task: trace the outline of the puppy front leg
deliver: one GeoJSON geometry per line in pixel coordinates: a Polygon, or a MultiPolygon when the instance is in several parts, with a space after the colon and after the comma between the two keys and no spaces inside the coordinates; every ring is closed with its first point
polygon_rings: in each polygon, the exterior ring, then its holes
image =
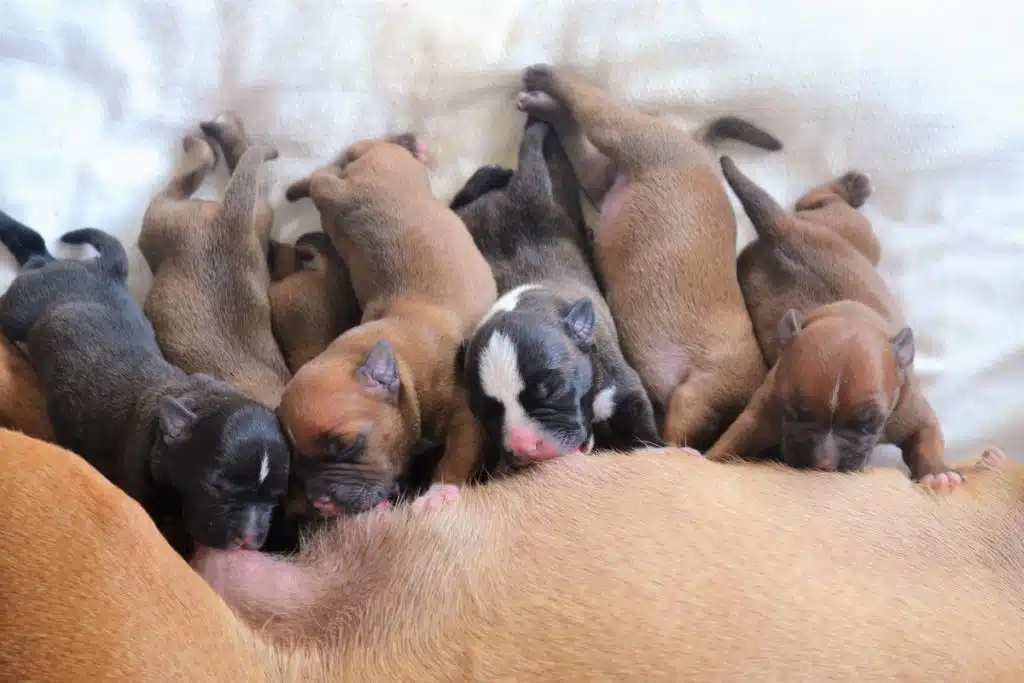
{"type": "Polygon", "coordinates": [[[755,394],[748,405],[706,454],[707,459],[718,462],[723,462],[737,458],[750,460],[757,459],[764,450],[778,445],[781,440],[781,412],[774,390],[774,369],[755,394]]]}
{"type": "Polygon", "coordinates": [[[905,462],[910,470],[911,477],[922,485],[936,492],[943,493],[951,491],[963,482],[963,476],[944,461],[944,442],[940,427],[937,422],[929,422],[917,430],[905,441],[899,445],[905,462]]]}

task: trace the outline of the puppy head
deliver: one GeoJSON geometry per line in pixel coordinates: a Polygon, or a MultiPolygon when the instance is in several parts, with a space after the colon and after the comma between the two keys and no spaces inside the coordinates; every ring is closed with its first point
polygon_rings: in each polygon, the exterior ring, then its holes
{"type": "Polygon", "coordinates": [[[309,501],[322,515],[329,516],[345,513],[356,513],[372,508],[393,496],[410,455],[415,430],[407,425],[400,404],[403,390],[397,357],[387,339],[380,339],[368,352],[348,351],[334,347],[327,352],[329,358],[320,357],[303,366],[286,388],[278,411],[295,448],[294,476],[309,501]]]}
{"type": "Polygon", "coordinates": [[[795,312],[789,310],[780,323],[779,332],[780,356],[776,369],[776,391],[782,407],[782,457],[789,466],[834,471],[850,471],[862,468],[883,434],[888,419],[898,402],[906,370],[912,364],[914,353],[913,333],[906,327],[890,339],[878,328],[855,318],[824,316],[801,325],[795,312]]]}
{"type": "Polygon", "coordinates": [[[503,455],[514,468],[573,452],[589,452],[593,444],[593,405],[597,382],[591,355],[594,341],[595,318],[592,301],[583,297],[558,316],[544,316],[527,310],[494,310],[460,348],[456,360],[456,371],[462,378],[467,389],[471,409],[485,430],[489,442],[502,444],[503,455]]]}
{"type": "Polygon", "coordinates": [[[269,530],[272,512],[286,492],[289,478],[290,451],[279,422],[273,412],[258,403],[242,398],[222,403],[209,411],[195,412],[179,399],[166,395],[159,404],[159,428],[162,442],[159,447],[159,466],[162,476],[181,497],[185,530],[200,544],[217,548],[243,547],[256,549],[262,546],[269,530]]]}

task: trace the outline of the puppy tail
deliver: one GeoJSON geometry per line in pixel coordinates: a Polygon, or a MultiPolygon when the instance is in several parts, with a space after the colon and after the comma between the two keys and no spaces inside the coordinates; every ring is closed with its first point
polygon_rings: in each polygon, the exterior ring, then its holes
{"type": "Polygon", "coordinates": [[[519,151],[518,166],[509,184],[510,190],[518,195],[543,200],[553,200],[552,180],[543,152],[544,141],[551,129],[549,124],[531,116],[526,123],[519,151]]]}
{"type": "Polygon", "coordinates": [[[705,144],[711,144],[720,139],[734,139],[768,151],[780,151],[783,146],[781,141],[771,134],[750,122],[734,116],[725,116],[713,120],[704,126],[695,136],[699,140],[705,144]]]}
{"type": "Polygon", "coordinates": [[[94,228],[85,228],[66,233],[60,239],[63,243],[76,245],[83,244],[89,244],[98,251],[99,255],[93,262],[100,269],[111,277],[123,283],[127,280],[129,266],[126,252],[120,241],[104,231],[94,228]]]}
{"type": "Polygon", "coordinates": [[[722,156],[720,162],[725,179],[740,201],[746,214],[750,219],[760,238],[772,238],[777,234],[779,223],[788,215],[775,199],[741,172],[731,158],[727,156],[722,156]]]}
{"type": "Polygon", "coordinates": [[[14,256],[20,267],[24,265],[35,256],[37,261],[46,262],[55,260],[53,256],[48,252],[45,241],[40,234],[4,212],[0,210],[0,240],[14,256]]]}

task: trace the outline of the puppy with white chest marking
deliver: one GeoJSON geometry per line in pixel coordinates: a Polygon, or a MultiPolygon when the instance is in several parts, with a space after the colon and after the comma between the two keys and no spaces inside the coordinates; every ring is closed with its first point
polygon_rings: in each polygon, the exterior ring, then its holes
{"type": "MultiPolygon", "coordinates": [[[[471,407],[494,443],[500,443],[513,468],[574,451],[589,452],[594,443],[593,423],[607,422],[616,440],[598,446],[628,448],[646,445],[662,445],[649,399],[638,376],[621,355],[615,324],[587,259],[584,232],[555,200],[543,147],[551,127],[540,120],[527,121],[516,171],[509,175],[505,169],[488,165],[476,171],[453,202],[494,272],[501,296],[481,322],[471,338],[460,347],[458,365],[469,392],[471,407]]],[[[488,462],[485,467],[494,470],[497,463],[488,462]]]]}
{"type": "Polygon", "coordinates": [[[269,296],[270,277],[267,266],[268,240],[274,216],[261,185],[260,172],[264,162],[277,158],[277,149],[252,144],[236,114],[224,113],[212,121],[199,124],[204,135],[189,135],[184,142],[184,157],[168,183],[147,207],[138,244],[153,274],[153,283],[143,308],[153,324],[160,346],[168,360],[188,372],[203,372],[232,385],[249,396],[274,409],[290,374],[272,332],[269,296]],[[218,145],[232,174],[221,203],[190,198],[217,163],[213,142],[218,145]]]}
{"type": "Polygon", "coordinates": [[[0,300],[0,326],[11,341],[27,345],[29,360],[39,376],[56,443],[74,451],[143,505],[178,551],[189,555],[195,542],[212,547],[261,547],[268,531],[272,510],[285,491],[288,482],[289,450],[274,413],[223,382],[202,374],[187,374],[166,361],[160,351],[153,328],[127,290],[128,260],[122,245],[110,235],[95,229],[76,230],[61,237],[63,243],[92,245],[100,254],[91,260],[54,259],[39,234],[0,211],[0,238],[21,265],[20,273],[0,300]]]}
{"type": "MultiPolygon", "coordinates": [[[[474,470],[482,437],[462,391],[455,383],[455,349],[496,299],[495,279],[461,220],[433,194],[425,164],[426,150],[411,134],[385,139],[365,140],[352,144],[339,159],[291,185],[285,195],[291,202],[309,195],[321,215],[322,226],[345,263],[363,316],[361,324],[345,333],[299,370],[286,388],[278,413],[294,439],[296,478],[306,498],[323,516],[362,511],[392,498],[419,463],[426,444],[443,444],[444,455],[436,475],[447,482],[462,483],[474,470]]],[[[424,484],[436,470],[425,467],[424,484]]]]}
{"type": "Polygon", "coordinates": [[[517,106],[525,112],[550,123],[559,135],[585,193],[601,210],[594,232],[594,251],[625,358],[641,377],[661,421],[661,436],[666,442],[706,449],[741,411],[763,380],[766,370],[735,275],[736,221],[712,158],[703,143],[717,136],[737,139],[767,150],[781,149],[781,142],[752,124],[734,117],[717,118],[699,135],[693,137],[666,120],[616,102],[598,88],[549,65],[539,64],[524,69],[517,106]]]}
{"type": "Polygon", "coordinates": [[[950,490],[963,479],[945,463],[943,438],[938,419],[923,394],[913,369],[914,339],[897,302],[877,270],[882,250],[869,222],[857,210],[872,193],[868,176],[855,170],[810,191],[796,203],[796,214],[788,214],[774,199],[742,173],[727,156],[720,160],[725,176],[757,230],[758,238],[744,249],[738,260],[739,279],[765,358],[773,368],[745,411],[707,455],[714,460],[760,457],[765,449],[781,446],[781,458],[791,466],[836,471],[861,469],[878,443],[898,445],[913,478],[937,490],[950,490]]]}
{"type": "Polygon", "coordinates": [[[272,330],[290,370],[295,372],[326,349],[336,338],[359,322],[361,312],[353,291],[346,267],[325,233],[312,231],[299,237],[294,246],[271,242],[271,270],[274,278],[269,291],[272,330]]]}

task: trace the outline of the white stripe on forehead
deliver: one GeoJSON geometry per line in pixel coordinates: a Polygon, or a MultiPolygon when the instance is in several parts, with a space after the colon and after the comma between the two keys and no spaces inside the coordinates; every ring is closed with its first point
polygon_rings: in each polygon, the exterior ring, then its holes
{"type": "Polygon", "coordinates": [[[525,284],[510,290],[500,297],[485,314],[478,323],[477,329],[497,313],[511,311],[516,309],[523,294],[529,291],[542,288],[538,285],[532,284],[525,284]]]}
{"type": "Polygon", "coordinates": [[[262,456],[259,473],[259,483],[263,483],[268,476],[270,471],[269,462],[269,453],[264,452],[262,456]]]}
{"type": "Polygon", "coordinates": [[[519,371],[517,350],[512,340],[502,332],[495,331],[490,336],[479,357],[478,371],[481,388],[486,395],[499,402],[504,407],[504,433],[508,434],[509,429],[514,426],[525,426],[533,424],[519,402],[519,395],[526,385],[519,371]]]}

